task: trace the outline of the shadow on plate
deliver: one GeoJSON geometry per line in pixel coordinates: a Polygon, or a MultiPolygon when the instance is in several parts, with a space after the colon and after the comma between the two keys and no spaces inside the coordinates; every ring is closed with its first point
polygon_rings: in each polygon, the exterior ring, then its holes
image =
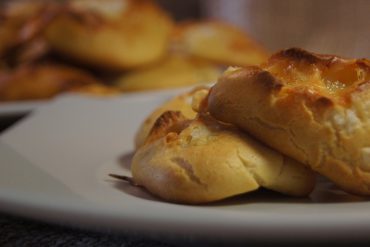
{"type": "Polygon", "coordinates": [[[369,198],[355,195],[347,193],[342,190],[330,181],[324,177],[320,176],[317,177],[316,187],[314,191],[310,194],[310,198],[313,204],[314,203],[345,203],[362,202],[369,201],[369,198]]]}
{"type": "MultiPolygon", "coordinates": [[[[161,200],[157,198],[148,192],[143,188],[139,186],[136,186],[131,184],[127,181],[120,180],[118,179],[111,178],[107,181],[111,183],[114,188],[127,194],[140,198],[153,201],[159,201],[161,200]]],[[[116,162],[122,171],[122,174],[127,175],[131,174],[130,170],[131,166],[131,161],[133,157],[134,153],[135,152],[130,152],[124,154],[118,158],[118,162],[116,162]]],[[[120,174],[117,175],[121,175],[121,172],[120,174]]]]}
{"type": "Polygon", "coordinates": [[[131,152],[127,153],[126,153],[119,157],[118,159],[118,163],[121,167],[122,168],[128,171],[130,171],[131,167],[131,163],[134,153],[134,151],[131,152]]]}
{"type": "MultiPolygon", "coordinates": [[[[231,205],[229,206],[254,203],[282,203],[303,204],[312,203],[316,204],[323,203],[345,203],[364,202],[369,200],[367,198],[349,194],[341,190],[328,180],[322,176],[318,176],[315,190],[311,193],[309,197],[292,197],[280,194],[276,192],[265,189],[260,189],[256,191],[249,193],[232,197],[221,201],[205,204],[207,206],[224,206],[231,205]]],[[[133,196],[148,200],[165,202],[160,199],[152,195],[143,188],[142,187],[134,186],[127,182],[115,179],[110,180],[115,188],[133,196]]],[[[123,174],[130,175],[130,170],[131,162],[133,155],[133,151],[122,155],[118,160],[117,164],[119,165],[123,174]]]]}

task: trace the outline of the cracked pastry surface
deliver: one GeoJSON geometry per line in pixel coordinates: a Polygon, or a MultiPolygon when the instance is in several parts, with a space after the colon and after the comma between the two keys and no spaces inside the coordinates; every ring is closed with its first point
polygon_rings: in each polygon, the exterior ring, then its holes
{"type": "Polygon", "coordinates": [[[156,121],[144,145],[138,148],[133,158],[131,169],[134,181],[152,193],[168,201],[182,203],[191,203],[196,204],[210,202],[255,190],[262,186],[288,195],[301,196],[309,195],[314,186],[314,174],[301,164],[265,146],[231,125],[222,123],[205,114],[200,114],[194,119],[187,118],[178,111],[165,111],[156,121]]]}
{"type": "Polygon", "coordinates": [[[234,68],[226,71],[215,86],[211,89],[208,99],[208,108],[211,114],[217,119],[234,124],[245,130],[266,144],[283,153],[307,165],[316,171],[327,177],[346,191],[362,195],[370,195],[370,61],[366,59],[344,59],[336,56],[315,54],[296,48],[280,51],[271,57],[268,62],[260,67],[234,68]]]}

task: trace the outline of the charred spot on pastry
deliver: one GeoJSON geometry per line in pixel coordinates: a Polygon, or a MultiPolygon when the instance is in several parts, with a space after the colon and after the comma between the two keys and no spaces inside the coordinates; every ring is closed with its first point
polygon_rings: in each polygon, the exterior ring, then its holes
{"type": "Polygon", "coordinates": [[[307,62],[311,64],[314,64],[320,61],[320,59],[314,54],[299,48],[290,48],[280,52],[275,55],[276,57],[280,57],[280,56],[284,57],[298,61],[303,61],[307,62]]]}
{"type": "Polygon", "coordinates": [[[156,129],[166,128],[176,122],[186,119],[180,111],[167,111],[162,114],[161,115],[155,122],[150,133],[151,134],[153,133],[151,132],[158,130],[156,129]]]}
{"type": "Polygon", "coordinates": [[[166,111],[156,120],[152,128],[149,133],[148,137],[145,143],[150,143],[166,135],[173,133],[177,135],[179,133],[185,128],[188,122],[185,116],[179,111],[166,111]]]}
{"type": "Polygon", "coordinates": [[[260,71],[256,76],[256,80],[257,82],[262,84],[263,85],[267,88],[274,91],[278,91],[283,87],[283,83],[274,77],[270,72],[266,71],[260,71]]]}
{"type": "Polygon", "coordinates": [[[369,73],[370,73],[370,60],[366,59],[360,59],[356,62],[358,66],[358,67],[364,70],[369,73]]]}
{"type": "Polygon", "coordinates": [[[317,107],[328,108],[333,106],[334,104],[334,103],[330,98],[323,96],[322,96],[317,99],[316,99],[315,103],[317,107]]]}

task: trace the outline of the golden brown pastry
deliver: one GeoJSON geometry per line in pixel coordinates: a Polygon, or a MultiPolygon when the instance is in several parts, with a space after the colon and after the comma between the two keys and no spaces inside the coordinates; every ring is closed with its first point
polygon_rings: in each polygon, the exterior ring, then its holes
{"type": "Polygon", "coordinates": [[[134,91],[155,90],[188,86],[213,82],[216,81],[221,72],[220,68],[209,62],[181,55],[172,54],[156,64],[135,70],[123,75],[115,81],[115,85],[123,91],[134,91]]]}
{"type": "Polygon", "coordinates": [[[314,176],[312,172],[301,164],[261,144],[232,126],[217,121],[208,115],[202,114],[195,119],[189,120],[179,112],[167,111],[158,118],[145,144],[138,149],[133,158],[131,169],[134,182],[144,187],[149,191],[165,200],[173,202],[197,204],[211,202],[258,189],[260,186],[289,195],[298,196],[304,196],[310,193],[314,185],[314,176]]]}
{"type": "Polygon", "coordinates": [[[167,14],[150,0],[110,0],[106,1],[92,0],[72,0],[67,3],[66,8],[51,22],[46,31],[46,37],[51,46],[63,56],[67,56],[89,65],[93,65],[99,68],[116,69],[123,69],[132,68],[154,62],[164,55],[168,45],[170,32],[172,27],[172,21],[167,14]]]}
{"type": "Polygon", "coordinates": [[[271,57],[267,63],[261,67],[236,68],[226,71],[215,86],[211,89],[208,100],[208,108],[211,114],[219,120],[234,124],[247,131],[266,144],[287,155],[309,166],[314,170],[327,177],[348,192],[363,195],[370,195],[370,61],[365,59],[344,59],[336,56],[315,54],[299,49],[293,48],[279,52],[271,57]]]}
{"type": "Polygon", "coordinates": [[[200,22],[188,22],[178,25],[175,30],[174,36],[175,50],[197,57],[215,62],[227,66],[237,66],[258,65],[263,62],[265,62],[268,57],[267,52],[243,31],[232,25],[218,21],[204,21],[200,22]]]}
{"type": "Polygon", "coordinates": [[[32,65],[18,68],[14,70],[4,71],[0,74],[0,101],[15,101],[28,100],[45,99],[50,98],[62,92],[70,91],[82,87],[93,84],[98,84],[99,82],[94,77],[83,71],[75,68],[59,65],[32,65]]]}
{"type": "Polygon", "coordinates": [[[208,92],[208,88],[204,86],[205,87],[197,87],[188,92],[178,95],[167,101],[162,105],[155,109],[145,120],[141,125],[138,130],[135,136],[135,144],[136,148],[141,147],[145,142],[153,126],[156,121],[164,112],[169,111],[179,111],[185,118],[190,119],[195,118],[196,114],[192,107],[192,99],[195,94],[201,90],[208,92]]]}

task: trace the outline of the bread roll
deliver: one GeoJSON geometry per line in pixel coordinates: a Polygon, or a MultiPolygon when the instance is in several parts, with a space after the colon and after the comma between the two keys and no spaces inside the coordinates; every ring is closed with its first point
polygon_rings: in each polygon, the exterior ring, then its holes
{"type": "Polygon", "coordinates": [[[2,3],[0,10],[1,25],[0,26],[0,57],[3,57],[9,50],[22,43],[32,38],[40,25],[34,25],[35,18],[39,17],[42,13],[41,12],[45,4],[40,1],[33,1],[32,3],[28,1],[7,1],[4,3],[2,3]],[[33,22],[33,30],[25,29],[29,22],[33,22]]]}
{"type": "Polygon", "coordinates": [[[195,58],[192,58],[184,55],[174,54],[170,54],[162,60],[155,64],[138,69],[127,73],[121,76],[116,80],[115,85],[123,91],[134,91],[155,90],[188,86],[213,82],[215,82],[222,71],[215,65],[209,62],[195,58]]]}
{"type": "Polygon", "coordinates": [[[148,190],[155,195],[172,202],[197,204],[211,202],[258,189],[260,186],[289,195],[298,196],[307,196],[314,187],[314,176],[312,172],[301,164],[267,147],[230,125],[220,123],[209,116],[201,114],[197,119],[189,120],[179,112],[167,111],[158,118],[145,144],[137,150],[133,158],[131,169],[134,181],[148,190]]]}
{"type": "Polygon", "coordinates": [[[46,65],[38,64],[40,65],[28,65],[12,70],[4,71],[0,75],[0,101],[16,101],[29,100],[48,99],[60,93],[73,90],[79,90],[84,87],[99,84],[100,82],[87,72],[79,69],[63,65],[50,64],[46,65]]]}
{"type": "Polygon", "coordinates": [[[127,69],[154,62],[164,55],[168,46],[169,39],[172,27],[172,21],[167,14],[156,5],[153,1],[147,0],[110,0],[106,1],[92,0],[71,0],[66,3],[65,9],[49,24],[46,30],[46,37],[51,46],[62,55],[72,58],[85,64],[92,65],[99,68],[112,69],[127,69]]]}
{"type": "Polygon", "coordinates": [[[203,21],[201,22],[186,22],[181,24],[176,27],[173,37],[176,50],[193,56],[215,62],[222,65],[231,66],[229,65],[237,66],[258,65],[263,62],[268,58],[267,51],[259,45],[246,33],[236,27],[226,23],[218,21],[203,21]]]}
{"type": "Polygon", "coordinates": [[[314,170],[327,177],[346,191],[361,195],[370,195],[370,61],[365,59],[344,59],[336,56],[315,54],[299,49],[293,48],[279,52],[271,57],[267,63],[261,67],[234,68],[227,71],[219,79],[217,84],[211,89],[208,99],[208,108],[210,113],[219,120],[237,125],[271,147],[309,166],[314,170]]]}
{"type": "Polygon", "coordinates": [[[45,54],[47,49],[47,45],[43,38],[43,32],[57,11],[58,4],[52,1],[40,0],[35,0],[33,1],[2,1],[0,9],[0,18],[1,22],[0,29],[0,57],[3,62],[7,62],[10,66],[15,66],[21,63],[28,62],[36,60],[45,54]]]}

